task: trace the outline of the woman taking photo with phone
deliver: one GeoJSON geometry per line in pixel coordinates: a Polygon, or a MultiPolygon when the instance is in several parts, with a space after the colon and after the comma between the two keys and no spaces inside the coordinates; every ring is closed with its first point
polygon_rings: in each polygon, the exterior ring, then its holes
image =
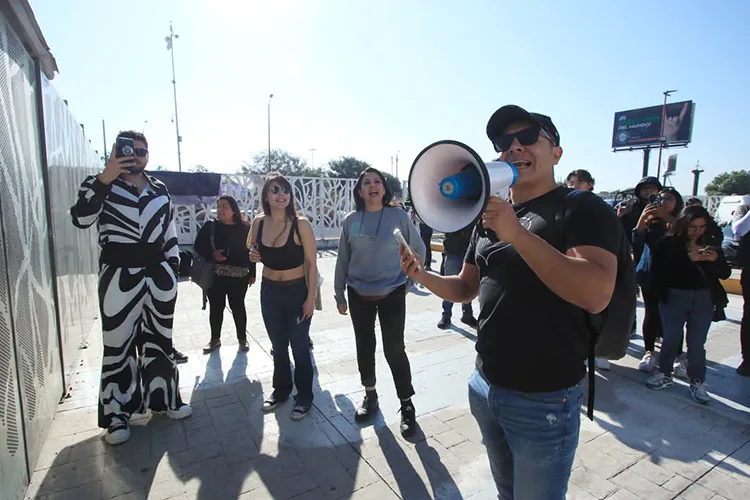
{"type": "Polygon", "coordinates": [[[290,415],[293,420],[300,420],[308,414],[313,402],[313,371],[309,340],[309,330],[314,308],[317,283],[317,251],[314,233],[309,221],[298,214],[290,183],[281,174],[270,174],[262,188],[261,199],[263,214],[254,219],[249,240],[251,262],[263,262],[263,275],[261,285],[261,311],[272,346],[272,353],[274,364],[273,391],[263,404],[262,409],[266,412],[272,411],[289,398],[294,385],[296,385],[295,405],[290,415]],[[289,350],[290,343],[294,360],[294,378],[292,378],[289,350]]]}
{"type": "Polygon", "coordinates": [[[234,319],[240,351],[247,352],[249,348],[246,335],[247,316],[244,302],[248,287],[256,281],[256,264],[250,261],[246,243],[250,227],[243,217],[235,199],[230,196],[220,196],[217,201],[217,219],[207,221],[198,233],[194,247],[197,253],[204,258],[215,262],[215,273],[213,285],[206,292],[210,306],[210,315],[211,339],[203,350],[204,354],[209,354],[221,346],[221,333],[225,306],[227,298],[234,319]]]}
{"type": "MultiPolygon", "coordinates": [[[[655,349],[656,339],[662,336],[662,323],[659,308],[658,295],[653,291],[652,282],[652,251],[656,243],[665,236],[670,227],[676,220],[683,207],[683,201],[679,192],[673,188],[664,188],[657,194],[652,195],[648,205],[644,209],[632,234],[632,238],[634,253],[641,256],[640,261],[636,263],[638,281],[643,295],[644,309],[644,316],[642,330],[645,348],[645,353],[639,365],[639,370],[649,373],[653,372],[655,360],[655,349]]],[[[684,363],[678,363],[676,376],[686,377],[684,363]]]]}
{"type": "Polygon", "coordinates": [[[401,433],[406,437],[413,435],[416,429],[415,410],[410,398],[414,395],[409,361],[405,351],[404,334],[406,306],[407,278],[400,266],[400,245],[394,237],[394,229],[399,229],[413,250],[423,260],[425,256],[425,247],[419,233],[406,212],[397,207],[391,206],[392,194],[382,173],[373,168],[367,168],[360,175],[353,192],[356,210],[345,217],[339,243],[334,285],[337,308],[343,316],[350,310],[356,342],[358,367],[365,392],[364,399],[355,416],[357,421],[365,421],[376,412],[379,406],[376,388],[375,353],[376,346],[375,327],[376,314],[379,319],[385,356],[391,370],[401,404],[401,433]]]}
{"type": "Polygon", "coordinates": [[[674,361],[679,349],[684,329],[686,327],[687,351],[687,372],[690,382],[690,390],[695,401],[706,405],[710,400],[705,386],[706,366],[705,344],[713,316],[713,306],[711,289],[715,280],[729,278],[731,271],[720,247],[710,247],[705,245],[705,233],[711,217],[703,207],[692,206],[684,209],[666,237],[656,244],[653,250],[653,272],[652,281],[653,291],[657,293],[663,325],[663,341],[659,359],[660,371],[647,381],[647,386],[652,389],[662,389],[673,385],[672,374],[674,361]]]}

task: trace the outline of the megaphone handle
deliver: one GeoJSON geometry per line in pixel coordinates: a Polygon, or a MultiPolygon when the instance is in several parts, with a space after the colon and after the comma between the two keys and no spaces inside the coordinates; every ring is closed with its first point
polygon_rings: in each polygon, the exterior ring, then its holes
{"type": "Polygon", "coordinates": [[[489,239],[492,243],[496,243],[500,241],[495,232],[491,229],[486,229],[483,225],[481,218],[477,223],[477,229],[478,233],[481,237],[485,237],[489,239]]]}

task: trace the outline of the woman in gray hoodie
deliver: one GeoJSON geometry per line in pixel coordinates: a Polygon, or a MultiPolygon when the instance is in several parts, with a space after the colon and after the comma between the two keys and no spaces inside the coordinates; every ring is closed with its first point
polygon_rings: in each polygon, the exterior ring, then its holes
{"type": "Polygon", "coordinates": [[[350,309],[356,342],[358,366],[362,383],[366,390],[365,398],[356,413],[356,421],[365,421],[378,410],[378,397],[376,391],[375,350],[375,319],[377,314],[380,322],[384,352],[392,373],[401,405],[401,434],[406,437],[413,435],[416,429],[415,412],[411,399],[414,394],[409,361],[405,351],[404,334],[406,306],[407,278],[400,266],[399,245],[393,235],[394,229],[399,228],[409,244],[423,260],[425,256],[425,246],[417,229],[403,210],[391,205],[392,194],[382,173],[373,168],[368,168],[361,173],[353,191],[356,210],[345,217],[339,244],[334,287],[339,314],[345,315],[350,309]]]}

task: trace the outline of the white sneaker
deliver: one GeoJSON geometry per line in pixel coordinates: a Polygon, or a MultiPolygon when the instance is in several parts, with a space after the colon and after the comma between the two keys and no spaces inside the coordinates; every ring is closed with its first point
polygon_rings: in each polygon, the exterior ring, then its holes
{"type": "Polygon", "coordinates": [[[611,369],[611,365],[610,361],[604,358],[595,358],[595,367],[601,370],[609,370],[611,369]]]}
{"type": "Polygon", "coordinates": [[[646,351],[642,359],[639,364],[639,371],[648,373],[652,373],[653,371],[655,359],[652,351],[646,351]]]}
{"type": "Polygon", "coordinates": [[[175,410],[167,410],[167,416],[171,419],[176,420],[180,420],[189,417],[193,414],[193,408],[188,404],[183,404],[179,409],[175,410]]]}
{"type": "Polygon", "coordinates": [[[687,367],[688,361],[687,363],[687,358],[685,354],[681,355],[675,360],[673,368],[673,373],[674,377],[682,379],[688,379],[687,367]]]}
{"type": "Polygon", "coordinates": [[[711,399],[707,392],[706,384],[696,379],[691,383],[690,387],[690,391],[695,401],[700,404],[708,404],[711,400],[711,399]]]}
{"type": "Polygon", "coordinates": [[[129,426],[127,422],[118,422],[118,423],[111,425],[107,432],[105,436],[105,440],[108,444],[113,446],[118,445],[124,443],[130,439],[131,433],[129,426]]]}

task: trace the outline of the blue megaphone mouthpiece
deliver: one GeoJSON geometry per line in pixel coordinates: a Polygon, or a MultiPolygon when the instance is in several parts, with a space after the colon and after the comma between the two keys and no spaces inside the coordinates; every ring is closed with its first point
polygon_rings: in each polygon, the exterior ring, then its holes
{"type": "Polygon", "coordinates": [[[440,191],[443,196],[449,199],[453,200],[461,198],[479,198],[482,192],[482,178],[480,172],[474,168],[468,168],[456,174],[444,178],[440,183],[440,191]]]}

